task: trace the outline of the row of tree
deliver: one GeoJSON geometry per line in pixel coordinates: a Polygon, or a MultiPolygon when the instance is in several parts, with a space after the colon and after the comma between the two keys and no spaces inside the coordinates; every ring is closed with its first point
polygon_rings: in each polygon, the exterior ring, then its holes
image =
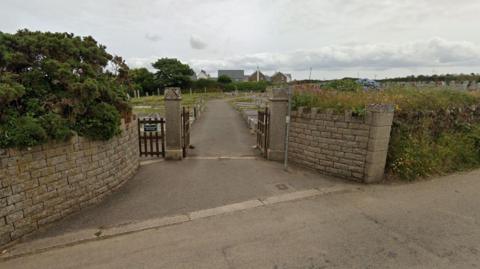
{"type": "Polygon", "coordinates": [[[151,72],[146,68],[138,68],[129,70],[129,78],[132,85],[131,89],[140,91],[141,95],[162,93],[166,87],[179,87],[183,89],[191,89],[195,91],[213,90],[222,91],[264,91],[269,84],[266,82],[233,82],[230,77],[223,75],[214,80],[210,79],[203,79],[193,80],[194,71],[187,64],[181,63],[178,59],[162,58],[153,63],[152,66],[156,71],[151,72]]]}
{"type": "Polygon", "coordinates": [[[430,75],[420,75],[416,76],[412,75],[411,76],[391,78],[380,80],[378,81],[387,82],[410,82],[439,81],[443,81],[447,82],[454,81],[476,81],[476,82],[480,81],[480,74],[470,73],[472,74],[452,74],[430,75]]]}

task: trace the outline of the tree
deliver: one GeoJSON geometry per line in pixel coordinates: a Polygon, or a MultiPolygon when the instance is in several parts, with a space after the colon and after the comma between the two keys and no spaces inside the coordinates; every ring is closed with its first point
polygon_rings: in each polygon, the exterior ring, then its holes
{"type": "Polygon", "coordinates": [[[224,75],[222,75],[218,77],[217,81],[222,84],[227,84],[232,83],[232,79],[228,76],[224,75]]]}
{"type": "Polygon", "coordinates": [[[27,30],[20,30],[16,34],[0,33],[0,148],[9,147],[26,147],[40,144],[50,140],[65,140],[75,132],[87,137],[94,138],[107,139],[118,133],[121,113],[125,116],[132,111],[126,97],[126,90],[129,86],[128,68],[121,57],[114,57],[106,52],[106,47],[97,43],[91,36],[81,37],[68,33],[34,32],[27,30]],[[97,133],[103,133],[100,138],[97,133]]]}
{"type": "Polygon", "coordinates": [[[217,82],[218,81],[206,79],[201,78],[194,82],[192,86],[194,89],[198,89],[203,91],[205,89],[216,89],[220,88],[217,82]]]}
{"type": "Polygon", "coordinates": [[[131,79],[133,84],[135,85],[136,89],[140,90],[141,94],[145,96],[145,93],[154,94],[160,86],[156,82],[154,74],[149,71],[148,69],[144,68],[137,68],[139,69],[134,69],[130,70],[130,74],[129,75],[131,79]]]}
{"type": "Polygon", "coordinates": [[[191,84],[191,78],[194,74],[194,71],[186,64],[181,63],[179,60],[170,58],[163,58],[158,60],[151,65],[158,70],[155,74],[155,78],[156,82],[159,86],[163,88],[168,87],[173,87],[188,88],[191,84]]]}

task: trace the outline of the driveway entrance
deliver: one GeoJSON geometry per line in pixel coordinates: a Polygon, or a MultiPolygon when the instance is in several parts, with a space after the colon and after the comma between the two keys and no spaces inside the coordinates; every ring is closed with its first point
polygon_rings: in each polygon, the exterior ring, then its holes
{"type": "Polygon", "coordinates": [[[188,157],[182,161],[162,161],[141,166],[137,174],[117,192],[113,194],[100,204],[90,209],[84,210],[57,224],[57,227],[39,236],[44,237],[81,229],[108,227],[133,222],[190,212],[253,199],[318,187],[328,187],[341,184],[352,184],[330,179],[316,173],[293,167],[286,173],[281,163],[266,161],[254,147],[256,143],[256,136],[250,132],[239,113],[232,108],[226,100],[212,100],[207,105],[207,109],[200,119],[193,124],[191,132],[191,144],[195,147],[189,151],[188,157]]]}

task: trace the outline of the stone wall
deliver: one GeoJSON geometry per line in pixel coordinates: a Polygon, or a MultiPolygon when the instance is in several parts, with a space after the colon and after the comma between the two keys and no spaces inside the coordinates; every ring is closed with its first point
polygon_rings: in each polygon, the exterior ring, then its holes
{"type": "Polygon", "coordinates": [[[92,141],[76,136],[68,142],[58,143],[51,143],[34,147],[29,150],[0,150],[0,246],[8,243],[34,231],[47,224],[63,218],[68,215],[88,206],[99,202],[107,195],[119,187],[134,175],[139,163],[137,121],[135,120],[126,125],[122,123],[122,134],[108,141],[92,141]]]}
{"type": "Polygon", "coordinates": [[[317,170],[321,173],[369,183],[380,181],[383,177],[393,116],[393,107],[383,105],[369,106],[365,117],[354,117],[350,111],[343,114],[320,113],[315,109],[299,109],[291,113],[291,123],[289,141],[289,161],[296,164],[317,170]]]}

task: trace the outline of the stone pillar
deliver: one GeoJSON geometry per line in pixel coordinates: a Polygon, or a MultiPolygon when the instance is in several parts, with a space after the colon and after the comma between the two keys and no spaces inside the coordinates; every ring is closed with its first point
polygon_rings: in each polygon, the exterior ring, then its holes
{"type": "Polygon", "coordinates": [[[166,134],[165,132],[166,140],[166,151],[165,158],[168,160],[180,160],[183,158],[182,145],[182,133],[181,110],[181,93],[180,88],[166,88],[164,94],[165,104],[165,108],[166,134]]]}
{"type": "Polygon", "coordinates": [[[269,144],[267,152],[267,157],[269,160],[280,161],[284,161],[285,147],[285,141],[286,121],[288,106],[288,87],[277,87],[272,89],[271,96],[269,99],[269,104],[268,104],[270,116],[269,127],[268,136],[269,134],[269,144]]]}
{"type": "Polygon", "coordinates": [[[367,122],[370,126],[368,145],[365,169],[365,183],[374,183],[383,180],[390,137],[391,128],[393,121],[394,109],[392,105],[370,105],[367,109],[367,122]]]}

